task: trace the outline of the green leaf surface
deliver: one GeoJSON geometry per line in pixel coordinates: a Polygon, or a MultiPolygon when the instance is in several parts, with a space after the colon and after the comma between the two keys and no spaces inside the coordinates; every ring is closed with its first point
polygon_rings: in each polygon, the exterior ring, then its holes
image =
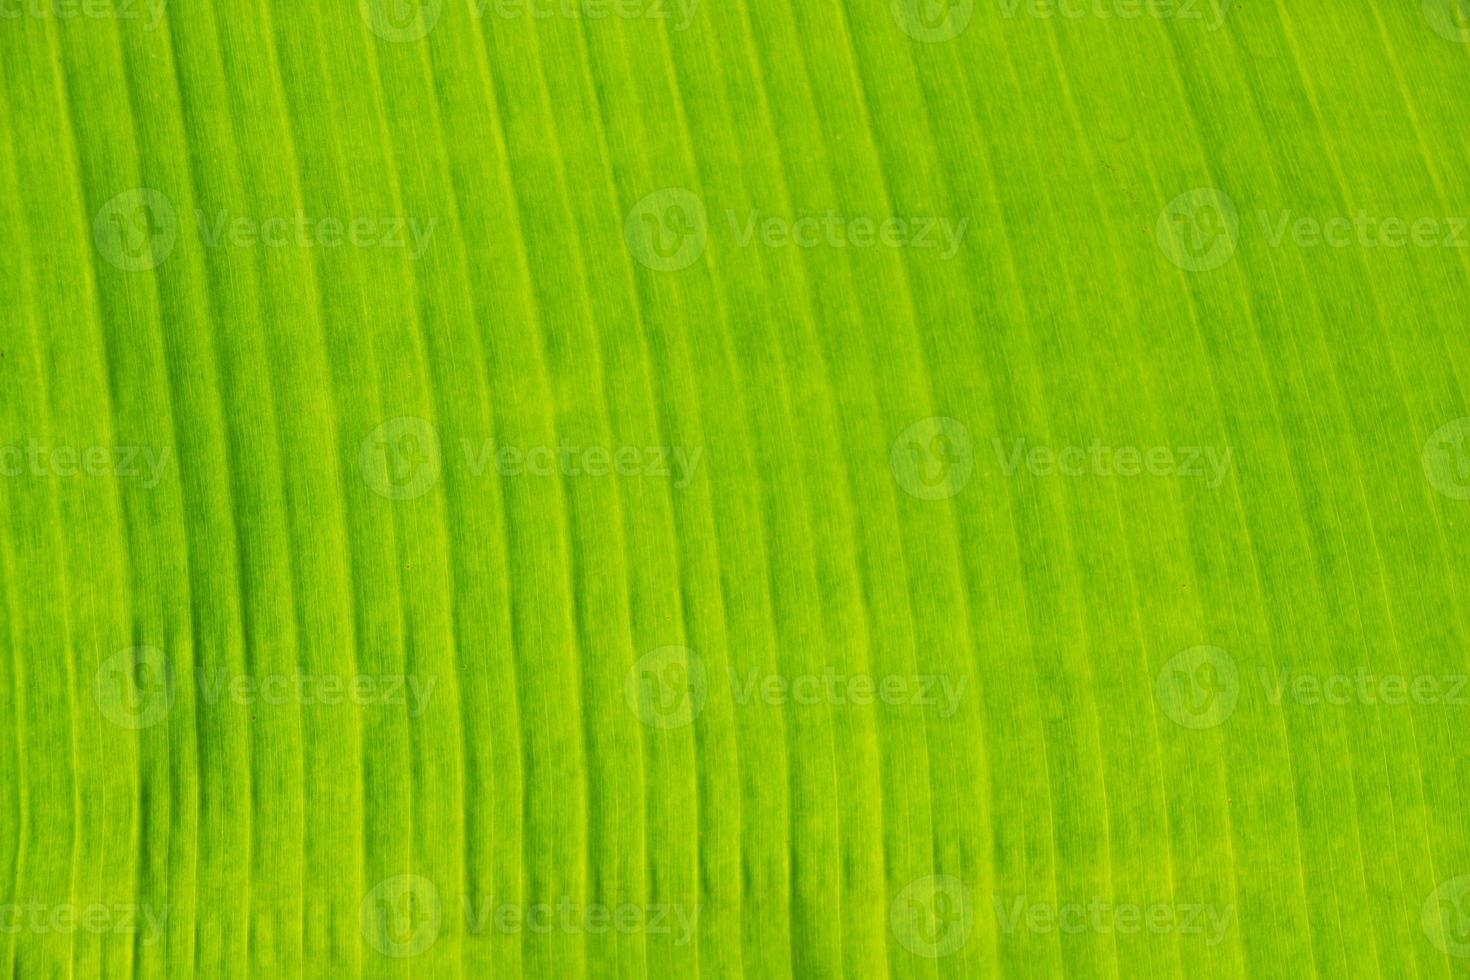
{"type": "Polygon", "coordinates": [[[1304,5],[1223,0],[225,0],[0,0],[0,954],[0,977],[1450,977],[1470,972],[1470,613],[1470,331],[1470,2],[1304,5]]]}

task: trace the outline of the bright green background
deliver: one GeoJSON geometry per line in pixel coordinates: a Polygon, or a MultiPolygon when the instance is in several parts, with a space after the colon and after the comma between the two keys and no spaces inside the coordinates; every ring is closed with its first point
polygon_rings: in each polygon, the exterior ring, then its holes
{"type": "Polygon", "coordinates": [[[1437,492],[1420,462],[1429,434],[1466,414],[1467,248],[1273,245],[1259,216],[1447,218],[1470,215],[1470,47],[1440,33],[1449,5],[1238,2],[1225,18],[1050,16],[980,0],[958,38],[934,44],[907,35],[886,0],[705,0],[683,32],[676,19],[472,16],[464,0],[446,0],[428,37],[398,44],[376,36],[354,3],[171,0],[164,20],[0,18],[0,446],[149,446],[171,453],[164,481],[28,474],[0,479],[0,902],[167,906],[165,937],[0,932],[0,975],[51,976],[1323,976],[1447,977],[1468,966],[1435,948],[1420,915],[1438,885],[1470,873],[1470,705],[1272,703],[1258,672],[1458,675],[1467,669],[1470,503],[1437,492]],[[917,248],[739,247],[726,214],[940,216],[970,224],[953,259],[917,248]],[[702,447],[696,479],[477,477],[461,444],[572,445],[702,447]],[[194,210],[243,216],[410,217],[437,222],[429,249],[204,247],[194,210]],[[195,669],[239,674],[415,674],[438,682],[429,708],[208,704],[195,669]],[[797,674],[968,676],[953,717],[918,706],[739,704],[724,681],[730,670],[797,674]],[[468,934],[460,902],[698,904],[698,934],[468,934]],[[1184,477],[1005,474],[993,443],[1213,447],[1233,454],[1221,485],[1184,477]],[[1233,910],[1225,935],[1004,930],[994,904],[1203,904],[1233,910]],[[973,477],[953,498],[928,502],[903,491],[889,463],[899,433],[930,415],[957,419],[974,438],[973,477]],[[177,244],[154,271],[120,270],[94,244],[93,219],[109,200],[141,185],[163,192],[180,214],[177,244]],[[707,245],[688,269],[661,273],[631,256],[624,221],[637,201],[665,187],[689,189],[708,209],[707,245]],[[374,494],[358,457],[375,426],[403,415],[430,420],[443,444],[442,477],[411,501],[374,494]],[[633,662],[671,644],[695,650],[713,681],[694,725],[647,727],[623,698],[633,662]],[[1239,667],[1239,705],[1217,727],[1182,728],[1161,709],[1154,680],[1172,656],[1217,646],[1239,667]],[[403,873],[432,881],[446,909],[432,945],[414,957],[383,957],[359,928],[364,895],[403,873]],[[1239,208],[1235,251],[1212,271],[1181,270],[1155,237],[1166,204],[1193,188],[1216,188],[1239,208]],[[161,649],[176,673],[171,711],[136,732],[111,723],[93,698],[98,667],[136,645],[161,649]],[[962,948],[930,959],[891,918],[899,893],[934,874],[959,879],[972,905],[962,948]]]}

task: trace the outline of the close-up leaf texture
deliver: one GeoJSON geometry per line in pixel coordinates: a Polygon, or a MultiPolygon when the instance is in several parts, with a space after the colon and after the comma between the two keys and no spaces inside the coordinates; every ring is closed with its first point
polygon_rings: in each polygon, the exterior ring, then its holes
{"type": "Polygon", "coordinates": [[[1470,1],[1211,0],[0,0],[0,977],[1446,978],[1470,973],[1470,1]]]}

